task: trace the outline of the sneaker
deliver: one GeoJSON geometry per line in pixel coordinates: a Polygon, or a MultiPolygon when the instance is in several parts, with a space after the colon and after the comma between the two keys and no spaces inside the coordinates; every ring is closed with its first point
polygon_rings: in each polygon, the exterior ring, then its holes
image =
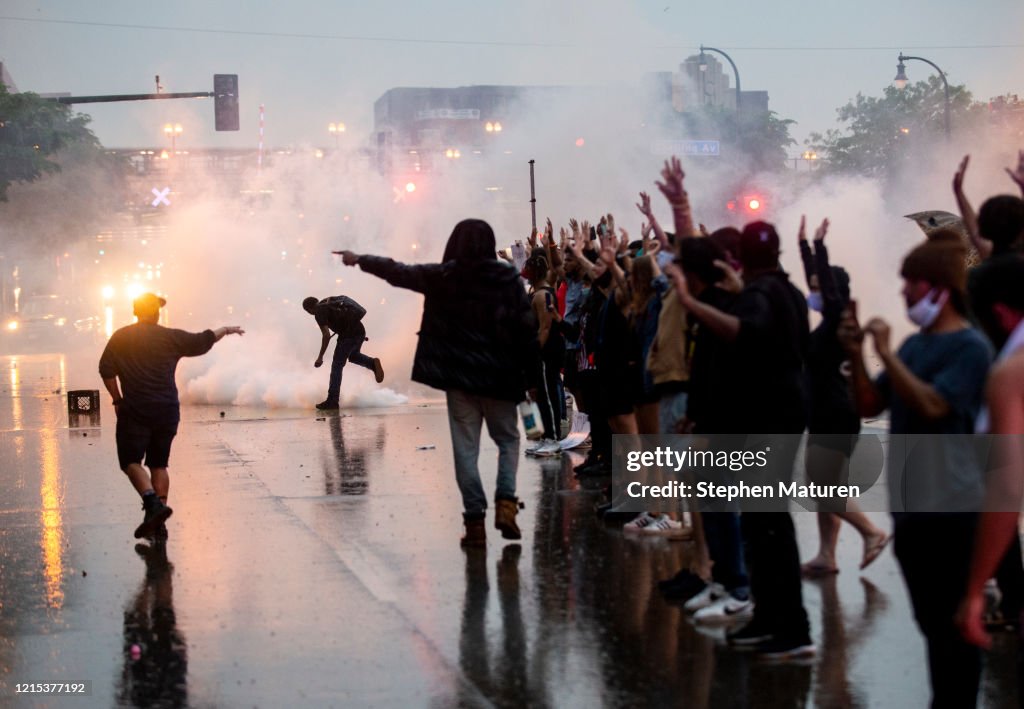
{"type": "Polygon", "coordinates": [[[562,451],[560,443],[555,440],[549,440],[548,442],[535,450],[533,454],[538,457],[551,457],[560,455],[562,451]]]}
{"type": "Polygon", "coordinates": [[[730,594],[697,611],[694,615],[694,620],[699,623],[713,624],[718,623],[730,623],[742,620],[748,620],[753,616],[754,604],[750,599],[740,599],[730,594]]]}
{"type": "Polygon", "coordinates": [[[553,445],[557,449],[557,453],[561,451],[560,447],[555,439],[542,438],[537,444],[526,449],[526,454],[535,456],[550,455],[547,451],[551,450],[553,445]],[[542,454],[540,451],[546,451],[542,454]]]}
{"type": "Polygon", "coordinates": [[[319,410],[338,410],[340,407],[338,401],[333,401],[328,399],[324,401],[317,404],[315,408],[319,410]]]}
{"type": "Polygon", "coordinates": [[[759,622],[757,618],[755,618],[741,628],[727,632],[727,640],[730,645],[738,647],[753,647],[773,638],[773,633],[766,629],[763,622],[759,622]]]}
{"type": "Polygon", "coordinates": [[[673,576],[667,579],[658,580],[657,585],[660,589],[664,589],[670,586],[676,585],[689,579],[698,579],[700,578],[687,569],[682,569],[673,576]]]}
{"type": "Polygon", "coordinates": [[[677,577],[670,579],[668,584],[660,586],[660,590],[667,600],[680,601],[687,601],[704,591],[708,584],[698,576],[691,574],[687,572],[687,576],[682,578],[677,577]]]}
{"type": "Polygon", "coordinates": [[[372,366],[374,373],[376,382],[381,383],[384,378],[384,373],[380,358],[373,358],[372,362],[372,366]]]}
{"type": "Polygon", "coordinates": [[[646,511],[625,524],[622,529],[624,533],[640,533],[652,524],[656,522],[657,518],[646,511]]]}
{"type": "Polygon", "coordinates": [[[780,661],[813,658],[816,652],[815,646],[808,637],[797,640],[793,640],[781,638],[772,638],[758,643],[755,649],[759,659],[774,661],[780,661]]]}
{"type": "Polygon", "coordinates": [[[694,596],[684,604],[684,608],[687,612],[692,613],[711,605],[720,599],[726,596],[726,592],[723,586],[717,583],[710,583],[702,591],[694,596]]]}
{"type": "Polygon", "coordinates": [[[144,516],[144,520],[136,529],[134,533],[134,538],[140,538],[153,537],[157,528],[163,524],[172,514],[172,509],[163,503],[159,498],[153,497],[148,506],[143,502],[144,516]]]}
{"type": "Polygon", "coordinates": [[[672,519],[667,514],[662,514],[641,530],[642,534],[681,538],[684,533],[684,528],[681,523],[672,519]]]}

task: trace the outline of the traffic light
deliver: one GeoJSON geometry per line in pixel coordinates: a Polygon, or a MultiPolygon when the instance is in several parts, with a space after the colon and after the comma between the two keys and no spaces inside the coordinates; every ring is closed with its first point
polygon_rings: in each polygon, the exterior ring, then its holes
{"type": "Polygon", "coordinates": [[[215,131],[239,131],[238,80],[238,75],[214,74],[215,121],[215,131]]]}

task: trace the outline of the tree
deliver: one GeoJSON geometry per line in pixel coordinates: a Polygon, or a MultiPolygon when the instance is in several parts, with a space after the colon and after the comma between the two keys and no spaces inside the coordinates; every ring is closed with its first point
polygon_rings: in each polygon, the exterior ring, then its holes
{"type": "MultiPolygon", "coordinates": [[[[843,130],[831,129],[823,134],[815,133],[805,142],[824,159],[823,171],[872,176],[887,177],[923,151],[931,150],[937,140],[944,140],[945,93],[942,78],[932,74],[925,80],[914,83],[901,90],[891,86],[886,87],[882,97],[866,97],[860,94],[837,111],[839,122],[846,125],[843,130]]],[[[949,89],[951,122],[954,132],[963,132],[976,127],[984,116],[983,105],[973,101],[971,94],[963,85],[951,85],[949,89]]]]}
{"type": "Polygon", "coordinates": [[[107,154],[88,127],[89,116],[81,114],[72,115],[68,107],[30,93],[11,94],[0,84],[0,231],[4,250],[16,252],[20,247],[41,254],[63,249],[103,223],[123,202],[123,167],[107,154]]]}
{"type": "Polygon", "coordinates": [[[751,112],[738,117],[735,110],[712,106],[707,106],[684,115],[690,135],[715,136],[727,146],[731,146],[743,162],[744,169],[752,172],[771,171],[784,169],[787,158],[787,148],[795,143],[789,132],[789,126],[796,122],[790,119],[780,119],[774,111],[751,112]]]}
{"type": "Polygon", "coordinates": [[[8,201],[8,187],[15,182],[32,182],[47,174],[58,172],[61,166],[50,158],[63,149],[73,146],[86,151],[100,151],[99,142],[87,127],[90,118],[82,114],[72,115],[68,107],[54,101],[43,99],[32,93],[9,93],[6,87],[0,83],[0,201],[8,201]]]}

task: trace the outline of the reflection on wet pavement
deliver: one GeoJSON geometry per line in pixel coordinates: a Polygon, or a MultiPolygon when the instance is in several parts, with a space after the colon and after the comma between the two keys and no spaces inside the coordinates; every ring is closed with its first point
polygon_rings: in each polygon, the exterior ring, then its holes
{"type": "MultiPolygon", "coordinates": [[[[924,706],[928,695],[923,642],[914,625],[901,579],[890,553],[858,577],[859,541],[847,533],[840,539],[840,575],[803,585],[819,655],[807,664],[771,665],[725,646],[721,631],[696,628],[679,605],[666,602],[654,586],[687,563],[692,545],[660,539],[630,539],[593,516],[598,487],[581,485],[571,474],[574,458],[521,462],[520,480],[522,544],[504,543],[492,526],[487,550],[464,552],[457,546],[462,526],[445,414],[439,405],[344,411],[334,417],[296,411],[188,409],[172,454],[170,539],[166,547],[135,546],[130,534],[139,517],[139,502],[116,466],[112,412],[105,400],[99,429],[69,429],[64,398],[52,394],[61,376],[77,388],[89,387],[92,368],[70,359],[63,369],[53,357],[18,361],[17,382],[0,393],[0,706],[10,703],[15,682],[92,680],[93,696],[80,706],[602,706],[825,707],[924,706]]],[[[1015,639],[1002,634],[988,657],[980,706],[997,707],[1016,703],[1015,639]]],[[[814,515],[794,515],[805,553],[816,538],[814,515]]],[[[486,489],[493,490],[496,449],[486,443],[480,459],[486,489]]],[[[19,696],[14,706],[49,705],[19,696]]]]}
{"type": "Polygon", "coordinates": [[[137,544],[135,549],[146,565],[144,579],[138,591],[124,610],[124,664],[118,685],[118,705],[143,707],[156,706],[179,707],[188,706],[187,674],[188,670],[187,643],[177,627],[173,598],[173,565],[168,561],[166,544],[137,544]]]}

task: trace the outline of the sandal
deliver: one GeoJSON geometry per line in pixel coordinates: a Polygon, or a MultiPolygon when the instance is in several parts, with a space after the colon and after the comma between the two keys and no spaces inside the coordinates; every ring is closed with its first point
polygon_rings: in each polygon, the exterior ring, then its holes
{"type": "Polygon", "coordinates": [[[877,559],[884,550],[890,540],[889,535],[884,534],[869,546],[865,547],[864,553],[860,567],[863,570],[877,559]]]}

